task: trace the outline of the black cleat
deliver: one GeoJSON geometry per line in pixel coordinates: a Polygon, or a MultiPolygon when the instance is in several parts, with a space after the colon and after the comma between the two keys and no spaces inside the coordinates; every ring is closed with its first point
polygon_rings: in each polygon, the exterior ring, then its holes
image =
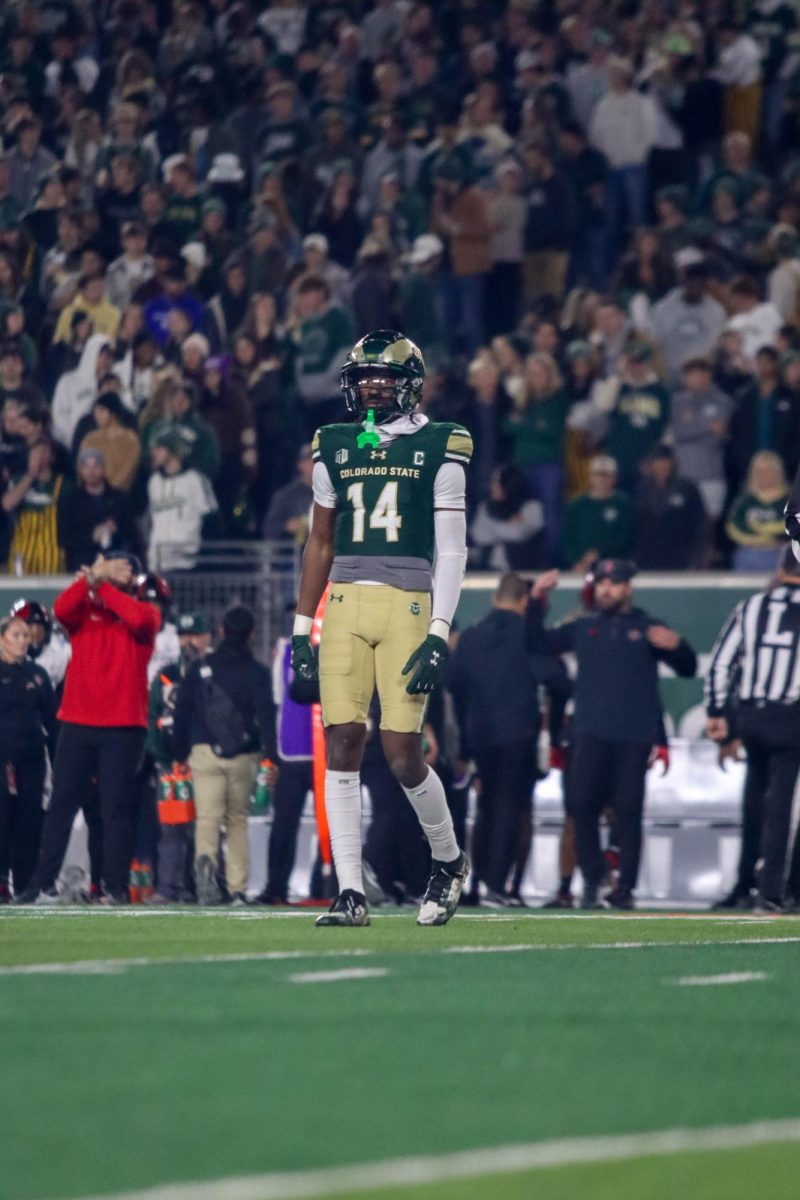
{"type": "Polygon", "coordinates": [[[424,926],[438,926],[446,924],[454,914],[458,906],[463,886],[470,869],[466,854],[462,851],[455,861],[448,864],[436,860],[432,860],[432,871],[417,915],[417,924],[424,926]]]}
{"type": "Polygon", "coordinates": [[[759,895],[756,897],[753,909],[753,913],[760,914],[785,915],[787,910],[781,900],[766,898],[759,895]]]}
{"type": "Polygon", "coordinates": [[[346,889],[335,899],[328,912],[319,917],[315,922],[316,926],[325,927],[337,926],[344,927],[361,927],[370,925],[369,912],[364,894],[351,889],[346,889]]]}
{"type": "Polygon", "coordinates": [[[604,904],[609,907],[617,909],[621,911],[629,911],[633,910],[635,906],[633,896],[631,892],[623,889],[615,888],[604,897],[604,904]]]}

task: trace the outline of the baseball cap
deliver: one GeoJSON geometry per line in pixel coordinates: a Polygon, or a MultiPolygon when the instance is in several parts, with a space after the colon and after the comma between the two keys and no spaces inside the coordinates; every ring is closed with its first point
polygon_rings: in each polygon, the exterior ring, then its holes
{"type": "Polygon", "coordinates": [[[615,583],[630,582],[636,572],[635,564],[628,560],[612,558],[599,559],[593,568],[592,575],[595,583],[606,578],[615,583]]]}
{"type": "Polygon", "coordinates": [[[309,233],[303,240],[302,245],[303,249],[313,249],[323,254],[327,254],[329,249],[329,245],[327,237],[321,233],[309,233]]]}
{"type": "Polygon", "coordinates": [[[178,635],[194,635],[208,633],[210,632],[210,624],[208,620],[204,615],[197,613],[181,613],[177,619],[177,627],[178,635]]]}
{"type": "Polygon", "coordinates": [[[409,257],[409,262],[413,265],[421,265],[436,257],[444,252],[444,244],[436,234],[422,234],[415,239],[409,257]]]}

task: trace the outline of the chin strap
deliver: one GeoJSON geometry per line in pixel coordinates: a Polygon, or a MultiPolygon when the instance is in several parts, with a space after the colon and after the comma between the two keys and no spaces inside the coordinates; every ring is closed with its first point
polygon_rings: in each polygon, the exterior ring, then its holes
{"type": "Polygon", "coordinates": [[[374,408],[369,408],[364,423],[363,431],[357,435],[357,446],[359,449],[366,446],[375,447],[380,446],[380,437],[375,428],[375,419],[374,408]]]}

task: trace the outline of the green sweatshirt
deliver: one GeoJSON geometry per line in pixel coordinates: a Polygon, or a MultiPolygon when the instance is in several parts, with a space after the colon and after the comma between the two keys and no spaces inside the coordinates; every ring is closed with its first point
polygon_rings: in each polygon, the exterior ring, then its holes
{"type": "Polygon", "coordinates": [[[543,401],[534,402],[522,413],[504,418],[502,432],[512,443],[512,460],[514,464],[523,466],[556,463],[563,463],[564,454],[565,421],[570,405],[569,397],[562,391],[557,391],[543,401]]]}
{"type": "Polygon", "coordinates": [[[725,526],[728,537],[736,544],[742,546],[770,549],[775,548],[784,541],[784,510],[788,497],[788,493],[772,500],[763,500],[749,492],[742,492],[733,502],[728,512],[725,526]]]}
{"type": "Polygon", "coordinates": [[[605,444],[606,453],[614,457],[618,464],[620,484],[625,490],[632,490],[637,481],[639,464],[660,441],[668,425],[670,406],[669,392],[658,380],[639,385],[624,383],[620,387],[615,408],[610,415],[608,432],[605,444]]]}
{"type": "Polygon", "coordinates": [[[562,555],[563,565],[568,568],[574,566],[588,550],[596,550],[601,558],[614,557],[624,558],[630,555],[633,543],[634,522],[633,503],[625,493],[616,492],[607,500],[595,499],[588,493],[575,498],[566,507],[562,540],[562,555]]]}

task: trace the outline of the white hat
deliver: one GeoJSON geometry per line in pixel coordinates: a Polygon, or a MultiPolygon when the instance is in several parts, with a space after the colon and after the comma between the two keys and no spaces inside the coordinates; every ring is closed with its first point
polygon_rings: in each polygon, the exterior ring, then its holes
{"type": "Polygon", "coordinates": [[[303,249],[314,249],[323,254],[327,254],[329,250],[329,245],[327,237],[321,233],[310,233],[304,237],[302,244],[303,249]]]}
{"type": "Polygon", "coordinates": [[[207,177],[208,181],[212,183],[239,183],[244,180],[245,174],[238,155],[231,153],[221,153],[215,155],[207,177]]]}
{"type": "Polygon", "coordinates": [[[196,241],[187,243],[181,248],[180,254],[190,266],[199,271],[205,267],[207,260],[207,255],[205,246],[201,243],[196,241]]]}
{"type": "Polygon", "coordinates": [[[444,252],[444,244],[436,234],[422,234],[415,239],[409,257],[409,262],[413,265],[422,265],[444,252]]]}
{"type": "Polygon", "coordinates": [[[705,261],[705,256],[699,248],[690,245],[682,248],[675,253],[673,257],[674,266],[680,269],[705,261]]]}
{"type": "Polygon", "coordinates": [[[191,167],[190,159],[186,154],[180,153],[176,153],[166,158],[162,164],[162,177],[167,183],[172,172],[176,167],[181,166],[191,167]]]}

